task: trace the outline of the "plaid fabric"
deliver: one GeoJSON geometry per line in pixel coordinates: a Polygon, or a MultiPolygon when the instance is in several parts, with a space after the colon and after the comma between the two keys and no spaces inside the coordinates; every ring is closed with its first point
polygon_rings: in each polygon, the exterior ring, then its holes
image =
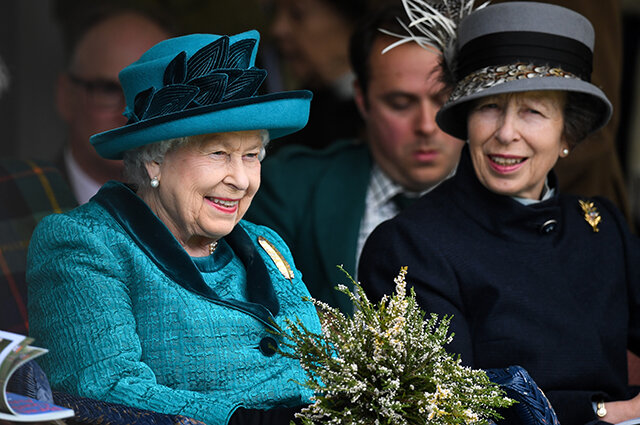
{"type": "MultiPolygon", "coordinates": [[[[399,209],[393,201],[394,196],[401,193],[408,193],[398,184],[388,177],[378,165],[374,163],[372,168],[370,182],[367,190],[365,211],[361,222],[357,246],[356,259],[356,265],[358,262],[365,242],[367,238],[379,224],[386,220],[393,218],[399,213],[399,209]]],[[[429,191],[430,189],[422,193],[411,193],[409,197],[417,197],[429,191]]]]}
{"type": "Polygon", "coordinates": [[[21,334],[28,334],[27,305],[27,294],[25,278],[27,251],[30,238],[35,226],[44,216],[68,210],[76,206],[76,200],[59,171],[50,164],[38,161],[10,159],[1,159],[0,164],[0,329],[21,334]]]}

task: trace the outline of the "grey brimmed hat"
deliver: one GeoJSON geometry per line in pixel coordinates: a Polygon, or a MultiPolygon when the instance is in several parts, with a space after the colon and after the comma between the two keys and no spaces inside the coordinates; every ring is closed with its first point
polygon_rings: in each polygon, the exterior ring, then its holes
{"type": "Polygon", "coordinates": [[[594,31],[590,22],[580,14],[561,6],[532,2],[508,2],[477,9],[461,21],[457,30],[457,40],[453,54],[455,87],[449,99],[437,114],[436,121],[442,130],[458,138],[467,139],[467,115],[469,102],[482,97],[507,93],[546,90],[556,90],[583,93],[590,99],[589,104],[599,116],[589,131],[595,131],[608,123],[612,113],[612,105],[600,88],[590,83],[594,40],[594,31]]]}

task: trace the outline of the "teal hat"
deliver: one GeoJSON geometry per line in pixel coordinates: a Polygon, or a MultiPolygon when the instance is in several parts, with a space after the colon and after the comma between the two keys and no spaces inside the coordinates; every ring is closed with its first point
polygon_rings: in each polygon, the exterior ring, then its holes
{"type": "Polygon", "coordinates": [[[260,34],[253,30],[232,36],[205,34],[195,34],[168,39],[157,44],[142,55],[140,59],[122,70],[119,77],[126,99],[125,115],[129,120],[125,126],[93,135],[90,139],[98,154],[107,159],[121,159],[125,151],[158,141],[202,134],[264,129],[269,131],[270,139],[281,137],[299,130],[307,124],[312,93],[306,90],[282,92],[260,95],[255,94],[266,77],[266,71],[254,67],[260,34]]]}

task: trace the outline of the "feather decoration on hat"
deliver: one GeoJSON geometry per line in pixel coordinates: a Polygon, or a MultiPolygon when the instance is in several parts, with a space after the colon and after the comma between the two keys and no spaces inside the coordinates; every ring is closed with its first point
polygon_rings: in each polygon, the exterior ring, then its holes
{"type": "Polygon", "coordinates": [[[410,22],[408,26],[398,17],[399,22],[408,34],[397,34],[383,29],[379,30],[391,36],[399,37],[400,40],[388,46],[383,53],[399,45],[409,42],[415,42],[423,48],[435,50],[442,55],[443,80],[450,85],[455,84],[457,26],[461,20],[476,10],[483,8],[491,1],[487,1],[478,7],[474,7],[475,0],[402,0],[403,5],[410,22]]]}

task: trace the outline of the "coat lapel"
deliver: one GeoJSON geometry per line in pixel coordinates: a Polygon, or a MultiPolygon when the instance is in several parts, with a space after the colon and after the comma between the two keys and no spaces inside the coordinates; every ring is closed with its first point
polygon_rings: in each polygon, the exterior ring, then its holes
{"type": "Polygon", "coordinates": [[[206,298],[214,303],[247,313],[260,321],[266,326],[275,330],[273,315],[277,315],[279,307],[267,269],[246,232],[238,224],[225,240],[243,263],[247,271],[247,290],[249,299],[256,302],[248,302],[230,299],[221,299],[213,289],[207,285],[190,257],[166,227],[137,195],[125,185],[112,181],[105,184],[94,198],[122,227],[142,251],[156,264],[159,269],[175,282],[184,288],[206,298]]]}
{"type": "MultiPolygon", "coordinates": [[[[315,240],[318,242],[319,258],[327,276],[341,276],[337,269],[337,265],[343,265],[346,271],[355,277],[356,267],[356,252],[359,229],[365,206],[365,198],[370,176],[371,160],[367,146],[363,144],[361,148],[351,150],[338,161],[333,162],[324,174],[317,187],[312,205],[316,205],[314,221],[315,240]]],[[[327,282],[328,285],[335,285],[339,282],[327,282]]]]}

